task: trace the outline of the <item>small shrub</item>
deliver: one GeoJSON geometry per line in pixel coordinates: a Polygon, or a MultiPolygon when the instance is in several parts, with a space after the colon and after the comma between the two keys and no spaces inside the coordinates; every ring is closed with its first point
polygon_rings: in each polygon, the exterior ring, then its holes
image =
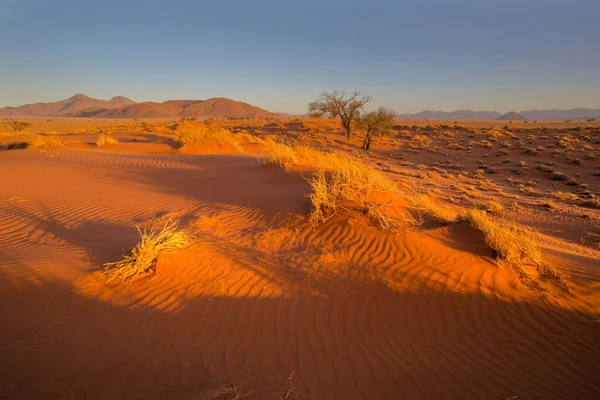
{"type": "Polygon", "coordinates": [[[99,148],[104,147],[104,146],[118,143],[118,140],[112,137],[109,133],[103,132],[104,133],[100,133],[95,143],[99,148]]]}
{"type": "Polygon", "coordinates": [[[562,173],[555,172],[550,175],[550,179],[552,180],[559,181],[565,181],[569,179],[568,176],[562,173]]]}
{"type": "Polygon", "coordinates": [[[30,143],[25,141],[17,141],[15,142],[9,142],[7,145],[7,150],[20,149],[27,149],[30,145],[30,143]]]}
{"type": "Polygon", "coordinates": [[[484,210],[491,213],[497,213],[502,211],[503,210],[503,206],[498,202],[493,200],[491,200],[484,205],[484,210]]]}
{"type": "Polygon", "coordinates": [[[594,208],[600,208],[600,196],[594,195],[592,194],[590,198],[582,203],[586,206],[594,208]]]}
{"type": "Polygon", "coordinates": [[[29,144],[28,148],[44,149],[49,148],[60,147],[64,145],[57,137],[53,136],[46,136],[37,134],[34,138],[29,144]]]}
{"type": "Polygon", "coordinates": [[[181,144],[180,152],[187,153],[214,153],[215,147],[222,151],[243,152],[241,145],[237,142],[234,134],[215,123],[209,124],[200,123],[193,121],[184,121],[177,126],[175,141],[181,144]]]}

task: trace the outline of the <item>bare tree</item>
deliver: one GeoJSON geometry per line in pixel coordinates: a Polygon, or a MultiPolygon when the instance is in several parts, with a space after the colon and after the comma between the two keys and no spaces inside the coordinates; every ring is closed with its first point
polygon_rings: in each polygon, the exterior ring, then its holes
{"type": "Polygon", "coordinates": [[[368,96],[362,96],[359,92],[355,92],[347,96],[345,92],[335,91],[331,93],[325,92],[316,100],[309,103],[309,115],[313,117],[320,117],[328,113],[331,118],[340,118],[342,127],[346,132],[346,139],[349,140],[351,138],[354,124],[360,117],[360,112],[363,108],[372,98],[368,96]]]}
{"type": "Polygon", "coordinates": [[[27,127],[31,126],[31,123],[24,121],[12,120],[8,120],[7,118],[5,125],[6,127],[14,133],[19,133],[23,131],[27,127]]]}
{"type": "Polygon", "coordinates": [[[358,120],[357,127],[365,132],[365,136],[363,141],[362,148],[368,151],[370,148],[373,137],[388,134],[393,131],[393,120],[395,113],[389,109],[383,108],[379,108],[377,111],[366,114],[358,120]]]}

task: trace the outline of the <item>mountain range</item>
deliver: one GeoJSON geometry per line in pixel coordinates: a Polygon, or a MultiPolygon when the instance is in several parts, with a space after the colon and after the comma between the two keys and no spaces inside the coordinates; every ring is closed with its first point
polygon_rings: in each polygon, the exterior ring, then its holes
{"type": "Polygon", "coordinates": [[[8,107],[0,108],[0,117],[76,117],[99,118],[144,118],[211,117],[216,118],[231,117],[235,118],[248,117],[270,117],[276,114],[246,103],[224,98],[213,98],[205,100],[171,100],[160,103],[156,102],[142,102],[138,103],[130,99],[119,96],[107,101],[92,98],[82,94],[77,94],[68,99],[56,102],[27,104],[19,107],[8,107]]]}
{"type": "Polygon", "coordinates": [[[577,108],[568,110],[529,110],[521,111],[517,113],[513,112],[502,115],[501,113],[494,111],[482,111],[460,110],[451,112],[439,111],[424,111],[412,114],[398,114],[395,118],[402,119],[420,119],[443,120],[487,120],[506,119],[507,114],[509,119],[517,120],[523,117],[529,120],[584,120],[592,118],[600,119],[600,109],[577,108]]]}
{"type": "MultiPolygon", "coordinates": [[[[8,107],[0,108],[0,117],[75,117],[98,118],[150,118],[211,117],[216,118],[271,117],[288,114],[274,113],[246,103],[224,98],[212,98],[205,100],[171,100],[163,102],[136,102],[120,95],[109,100],[94,99],[83,94],[76,94],[68,99],[56,102],[27,104],[17,107],[8,107]]],[[[503,115],[495,111],[483,111],[461,110],[451,112],[439,111],[424,111],[412,114],[398,114],[396,118],[400,119],[461,120],[494,120],[498,119],[517,120],[521,119],[536,120],[571,120],[600,119],[600,109],[577,108],[566,110],[555,109],[549,110],[527,110],[516,113],[512,112],[503,115]]]]}

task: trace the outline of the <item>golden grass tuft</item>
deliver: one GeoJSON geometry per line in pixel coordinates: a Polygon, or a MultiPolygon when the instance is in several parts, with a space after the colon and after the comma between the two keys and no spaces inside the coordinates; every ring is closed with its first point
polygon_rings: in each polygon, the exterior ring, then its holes
{"type": "Polygon", "coordinates": [[[187,153],[212,153],[216,150],[220,151],[239,152],[243,152],[243,149],[236,139],[235,134],[215,123],[207,124],[199,122],[186,120],[178,124],[176,134],[175,140],[181,144],[180,152],[187,153]]]}
{"type": "Polygon", "coordinates": [[[439,220],[448,221],[445,210],[429,197],[399,183],[394,182],[384,174],[353,155],[322,152],[306,146],[298,146],[292,147],[282,143],[277,143],[270,137],[265,142],[267,153],[266,162],[288,167],[297,165],[316,169],[309,181],[313,189],[309,197],[312,209],[309,217],[311,224],[315,226],[330,219],[340,211],[355,212],[362,214],[383,228],[391,231],[412,229],[423,222],[422,215],[427,215],[439,220]]]}
{"type": "Polygon", "coordinates": [[[266,164],[275,164],[280,165],[287,168],[291,166],[298,165],[298,158],[295,149],[282,143],[278,143],[271,137],[267,137],[264,141],[265,148],[267,152],[267,154],[264,160],[266,164]]]}
{"type": "Polygon", "coordinates": [[[98,135],[98,138],[95,143],[96,143],[97,147],[101,148],[107,145],[116,144],[118,143],[118,140],[112,137],[109,133],[105,132],[98,135]]]}
{"type": "Polygon", "coordinates": [[[190,236],[185,230],[179,230],[176,223],[169,220],[160,229],[154,228],[142,231],[137,227],[141,239],[134,249],[132,249],[129,255],[124,255],[122,260],[104,264],[104,270],[101,276],[108,282],[118,278],[123,282],[127,280],[130,282],[141,274],[149,273],[154,274],[156,271],[156,264],[161,253],[168,252],[189,247],[193,241],[190,236]]]}
{"type": "Polygon", "coordinates": [[[539,276],[554,277],[564,284],[563,275],[542,259],[542,253],[537,241],[537,233],[531,229],[514,224],[503,220],[491,218],[485,210],[469,209],[460,216],[459,220],[468,221],[470,225],[484,234],[486,244],[495,251],[498,264],[507,266],[516,271],[524,282],[530,286],[542,289],[539,283],[532,278],[530,273],[526,271],[526,266],[534,266],[539,276]]]}
{"type": "Polygon", "coordinates": [[[62,147],[63,143],[57,137],[53,136],[48,136],[37,134],[28,144],[27,148],[45,149],[48,148],[62,147]]]}

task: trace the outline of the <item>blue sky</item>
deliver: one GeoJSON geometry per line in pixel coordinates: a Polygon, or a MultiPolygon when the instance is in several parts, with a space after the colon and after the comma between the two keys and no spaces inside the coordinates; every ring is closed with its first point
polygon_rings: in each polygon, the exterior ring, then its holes
{"type": "Polygon", "coordinates": [[[305,113],[308,102],[325,90],[358,90],[374,97],[373,106],[385,105],[399,112],[464,109],[505,111],[538,108],[600,107],[600,0],[361,0],[212,0],[208,1],[140,0],[0,0],[0,106],[64,99],[76,93],[107,99],[120,94],[138,101],[227,97],[255,104],[272,111],[305,113]]]}

